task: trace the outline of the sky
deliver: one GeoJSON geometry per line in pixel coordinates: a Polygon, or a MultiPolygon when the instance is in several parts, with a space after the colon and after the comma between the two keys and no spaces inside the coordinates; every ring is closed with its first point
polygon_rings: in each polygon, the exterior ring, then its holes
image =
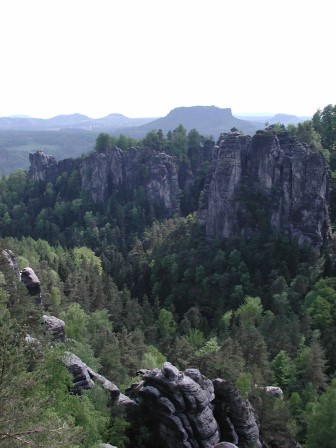
{"type": "Polygon", "coordinates": [[[309,116],[328,105],[336,103],[335,25],[332,0],[61,0],[0,0],[0,50],[1,58],[0,81],[0,116],[23,115],[46,118],[62,114],[82,113],[96,119],[112,113],[120,113],[129,117],[153,117],[166,116],[174,107],[204,105],[231,108],[233,113],[284,113],[309,116]]]}

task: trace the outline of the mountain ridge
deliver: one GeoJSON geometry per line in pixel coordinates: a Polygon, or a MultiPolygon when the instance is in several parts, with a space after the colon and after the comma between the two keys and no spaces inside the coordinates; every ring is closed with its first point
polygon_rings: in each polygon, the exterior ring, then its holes
{"type": "Polygon", "coordinates": [[[57,130],[70,128],[97,131],[106,129],[112,132],[121,132],[125,131],[129,136],[136,137],[134,133],[142,135],[151,130],[156,129],[161,129],[166,132],[181,124],[182,124],[189,130],[196,127],[201,133],[210,129],[215,130],[218,134],[224,130],[229,130],[229,127],[238,127],[241,131],[251,133],[256,131],[262,122],[267,121],[271,123],[281,122],[283,124],[296,124],[311,117],[302,117],[286,113],[268,114],[261,116],[251,114],[232,114],[231,108],[220,108],[214,105],[208,106],[196,106],[183,106],[174,108],[169,111],[167,115],[160,117],[143,117],[131,118],[119,113],[111,113],[105,116],[97,118],[93,118],[83,114],[78,113],[57,115],[50,118],[38,118],[30,116],[19,115],[5,116],[0,117],[0,130],[57,130]],[[227,126],[220,120],[226,120],[227,126]]]}

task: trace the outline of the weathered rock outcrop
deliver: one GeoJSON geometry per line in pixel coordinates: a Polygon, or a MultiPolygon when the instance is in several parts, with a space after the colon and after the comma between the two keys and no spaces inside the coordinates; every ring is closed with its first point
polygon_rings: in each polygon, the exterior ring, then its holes
{"type": "Polygon", "coordinates": [[[136,402],[120,392],[119,388],[113,383],[101,375],[95,372],[88,366],[77,356],[69,352],[64,359],[64,363],[73,377],[73,381],[72,392],[78,394],[83,390],[90,389],[97,383],[105,390],[109,393],[112,403],[118,403],[125,407],[128,410],[132,410],[138,406],[136,402]]]}
{"type": "Polygon", "coordinates": [[[20,278],[20,271],[17,263],[16,258],[14,254],[11,250],[2,250],[2,255],[6,261],[9,267],[13,270],[15,274],[18,279],[20,278]]]}
{"type": "Polygon", "coordinates": [[[29,153],[30,168],[29,173],[33,179],[40,181],[49,181],[53,179],[56,179],[58,171],[57,166],[57,162],[56,158],[50,155],[45,154],[42,149],[41,149],[33,153],[29,153]]]}
{"type": "Polygon", "coordinates": [[[68,159],[58,162],[51,156],[46,156],[41,149],[30,156],[29,176],[38,181],[53,182],[64,172],[78,171],[80,178],[81,189],[89,194],[94,202],[101,203],[105,201],[111,193],[123,192],[126,198],[132,198],[136,190],[141,187],[148,201],[164,210],[163,215],[171,216],[179,211],[179,192],[177,168],[173,158],[166,154],[141,148],[131,148],[127,151],[122,151],[116,147],[100,152],[92,152],[81,159],[68,159]]]}
{"type": "Polygon", "coordinates": [[[161,369],[141,370],[142,379],[140,383],[132,385],[126,392],[127,396],[121,393],[118,387],[101,375],[97,374],[74,354],[68,354],[64,360],[65,364],[74,377],[72,391],[77,394],[86,389],[91,389],[96,381],[110,394],[111,402],[125,407],[132,421],[144,418],[154,433],[152,437],[157,447],[174,448],[235,448],[236,444],[241,448],[252,446],[260,448],[259,432],[253,408],[249,401],[241,398],[235,386],[222,380],[218,379],[213,382],[202,375],[197,369],[191,368],[182,372],[167,361],[161,369]]]}
{"type": "Polygon", "coordinates": [[[145,412],[151,422],[151,427],[155,428],[158,446],[181,448],[211,448],[220,441],[218,425],[214,417],[212,401],[214,400],[213,386],[211,381],[207,379],[196,369],[188,369],[183,373],[167,361],[161,369],[155,369],[144,373],[142,382],[133,388],[129,393],[132,398],[139,402],[139,412],[145,412]]]}
{"type": "Polygon", "coordinates": [[[59,342],[64,342],[65,340],[65,322],[62,320],[53,316],[44,315],[43,314],[42,319],[45,325],[47,332],[51,335],[53,339],[59,342]]]}
{"type": "Polygon", "coordinates": [[[156,433],[157,446],[171,448],[211,448],[215,446],[222,447],[236,447],[234,443],[239,442],[239,447],[243,448],[253,441],[255,447],[261,447],[258,430],[253,409],[249,401],[241,398],[233,385],[236,394],[228,393],[224,406],[221,389],[218,397],[213,382],[205,377],[195,368],[186,369],[183,373],[167,361],[162,368],[148,371],[141,371],[144,380],[137,385],[133,385],[127,392],[139,405],[138,412],[147,415],[156,433]],[[235,440],[227,438],[231,435],[221,429],[228,426],[227,421],[232,418],[231,426],[235,436],[235,440]],[[216,408],[225,408],[226,412],[215,412],[216,408]],[[237,430],[233,425],[238,424],[237,430]],[[219,419],[225,419],[224,423],[219,419]]]}
{"type": "Polygon", "coordinates": [[[26,287],[30,295],[34,296],[42,294],[41,293],[40,282],[37,276],[32,268],[28,267],[25,267],[21,272],[21,281],[26,287]]]}
{"type": "Polygon", "coordinates": [[[259,438],[259,429],[256,420],[256,416],[253,408],[251,404],[247,399],[243,399],[234,385],[222,379],[217,379],[213,381],[216,399],[215,402],[215,414],[220,424],[221,433],[226,435],[226,440],[239,445],[239,447],[249,446],[253,446],[257,448],[262,448],[259,438]]]}
{"type": "Polygon", "coordinates": [[[319,248],[330,239],[331,233],[328,205],[329,201],[329,176],[326,161],[321,153],[298,141],[287,133],[283,133],[277,136],[269,132],[260,132],[252,137],[242,135],[238,131],[222,134],[213,152],[213,157],[200,201],[198,216],[199,222],[205,226],[207,238],[228,238],[236,236],[248,237],[267,230],[285,233],[291,240],[295,240],[301,245],[306,243],[319,248]]]}

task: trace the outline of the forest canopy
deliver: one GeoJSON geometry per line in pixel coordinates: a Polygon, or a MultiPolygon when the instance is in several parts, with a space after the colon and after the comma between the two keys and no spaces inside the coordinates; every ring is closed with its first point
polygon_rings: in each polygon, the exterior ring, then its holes
{"type": "MultiPolygon", "coordinates": [[[[250,397],[259,417],[264,446],[281,447],[282,440],[299,442],[308,448],[334,447],[335,411],[336,276],[334,242],[321,252],[309,246],[300,246],[282,234],[269,233],[245,239],[240,238],[208,240],[196,217],[198,202],[210,164],[204,156],[204,146],[215,144],[210,137],[200,135],[197,130],[186,131],[182,125],[164,135],[162,131],[150,131],[142,141],[100,134],[96,139],[95,151],[101,153],[117,145],[123,152],[136,145],[168,154],[176,159],[180,172],[190,168],[198,178],[189,195],[181,195],[181,213],[162,220],[159,211],[149,205],[139,189],[132,198],[123,196],[123,192],[110,196],[105,204],[95,204],[81,188],[78,171],[65,172],[54,182],[36,182],[23,170],[0,178],[0,252],[11,250],[16,256],[20,271],[28,265],[33,269],[41,283],[44,312],[65,321],[66,340],[64,344],[53,344],[40,322],[41,309],[22,284],[14,281],[15,274],[2,257],[0,268],[0,446],[16,448],[25,444],[35,446],[89,448],[104,442],[123,447],[155,447],[147,425],[136,429],[129,425],[122,411],[111,406],[104,391],[98,386],[79,395],[69,393],[72,379],[63,362],[65,352],[74,352],[88,365],[125,390],[134,382],[138,369],[160,367],[166,359],[181,369],[196,367],[208,378],[224,378],[237,386],[243,397],[250,397]],[[264,396],[255,386],[279,386],[284,393],[281,401],[264,396]],[[38,341],[37,346],[25,343],[27,333],[38,341]]],[[[309,121],[285,128],[287,132],[327,155],[331,179],[330,215],[334,226],[336,209],[335,194],[336,106],[328,105],[309,121]]],[[[280,124],[267,128],[266,132],[284,132],[284,127],[280,124]]]]}

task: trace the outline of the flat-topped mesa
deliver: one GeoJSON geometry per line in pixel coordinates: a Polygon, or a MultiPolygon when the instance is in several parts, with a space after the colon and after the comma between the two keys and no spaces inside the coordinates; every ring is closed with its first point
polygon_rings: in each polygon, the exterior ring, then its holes
{"type": "Polygon", "coordinates": [[[142,187],[148,201],[162,208],[164,216],[172,216],[179,211],[179,192],[177,168],[173,158],[167,154],[136,147],[124,152],[115,146],[100,152],[92,152],[80,159],[66,159],[58,162],[51,156],[46,156],[42,150],[29,155],[31,165],[28,172],[31,177],[37,181],[54,182],[64,172],[78,171],[82,190],[88,192],[94,202],[99,203],[105,202],[111,193],[121,192],[131,199],[136,189],[142,187]]]}
{"type": "Polygon", "coordinates": [[[205,226],[207,238],[248,237],[266,231],[284,232],[291,240],[296,240],[300,245],[307,244],[320,248],[331,239],[331,231],[329,213],[329,173],[326,161],[322,153],[299,141],[285,132],[277,136],[272,133],[260,131],[252,137],[243,135],[236,131],[222,135],[213,151],[213,157],[199,205],[198,216],[199,222],[205,226]]]}

